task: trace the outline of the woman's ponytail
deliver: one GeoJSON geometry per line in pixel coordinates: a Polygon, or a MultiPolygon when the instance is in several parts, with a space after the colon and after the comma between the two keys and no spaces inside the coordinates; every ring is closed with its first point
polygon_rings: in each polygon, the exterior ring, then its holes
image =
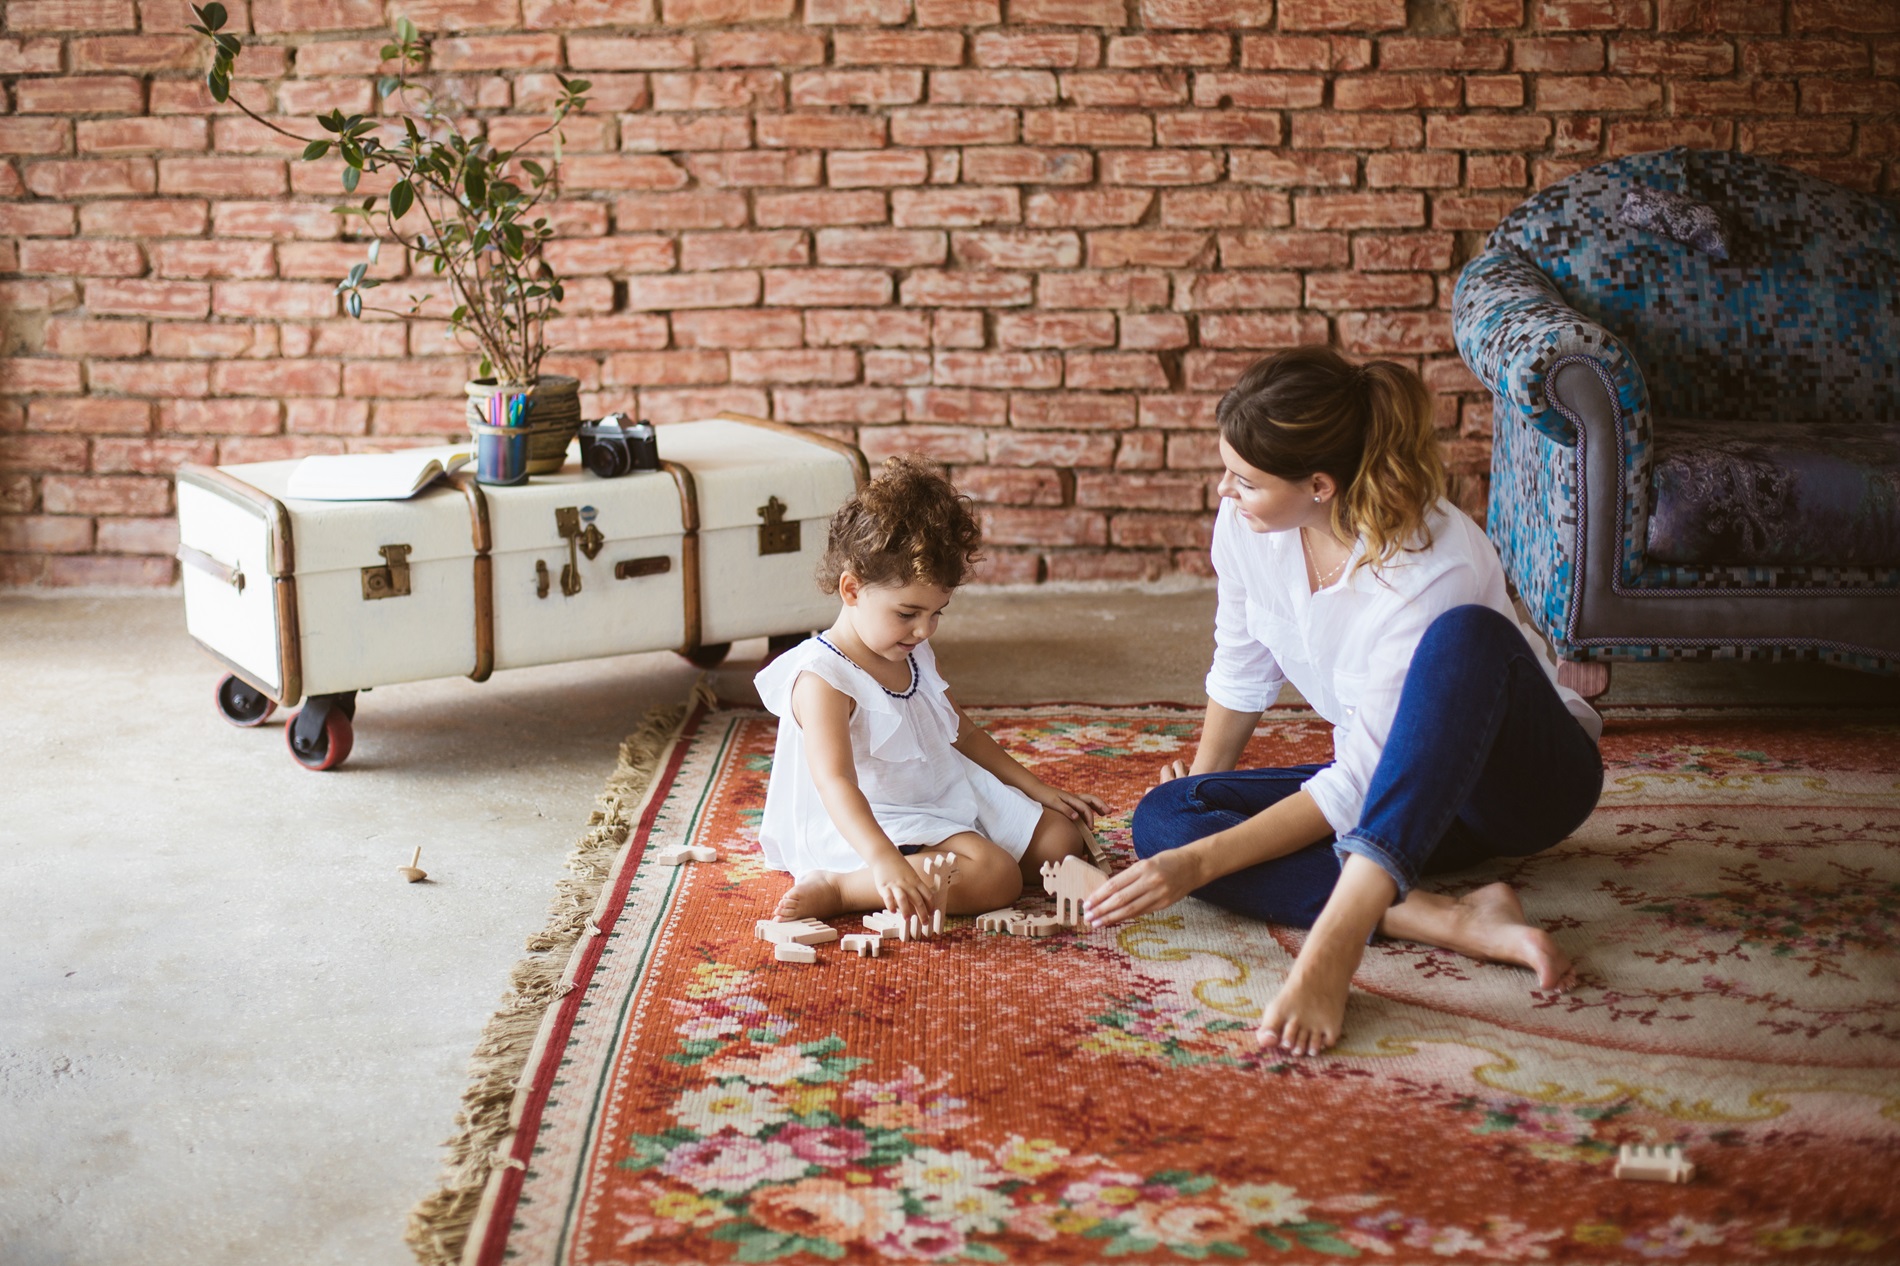
{"type": "Polygon", "coordinates": [[[1446,491],[1446,474],[1438,445],[1431,396],[1417,373],[1393,361],[1375,361],[1357,366],[1329,347],[1312,345],[1274,354],[1254,364],[1222,399],[1215,412],[1223,437],[1248,464],[1283,479],[1300,480],[1321,472],[1331,475],[1341,491],[1332,504],[1333,527],[1340,537],[1365,539],[1364,562],[1378,567],[1404,550],[1430,547],[1428,516],[1446,491]]]}

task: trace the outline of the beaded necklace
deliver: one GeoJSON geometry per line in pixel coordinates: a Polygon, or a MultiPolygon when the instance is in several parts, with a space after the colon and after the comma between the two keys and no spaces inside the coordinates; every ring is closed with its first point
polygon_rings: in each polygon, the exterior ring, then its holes
{"type": "Polygon", "coordinates": [[[915,660],[914,652],[906,657],[911,673],[911,686],[901,693],[884,686],[871,674],[828,640],[821,634],[817,634],[814,639],[854,667],[870,676],[889,697],[896,699],[908,699],[914,695],[920,682],[920,677],[915,660]]]}

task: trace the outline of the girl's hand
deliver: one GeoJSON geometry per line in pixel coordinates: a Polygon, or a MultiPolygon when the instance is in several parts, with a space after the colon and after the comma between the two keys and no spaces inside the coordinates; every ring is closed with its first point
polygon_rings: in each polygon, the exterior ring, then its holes
{"type": "Polygon", "coordinates": [[[914,914],[927,924],[932,920],[934,891],[904,856],[894,851],[887,857],[881,857],[870,865],[876,889],[887,910],[893,911],[908,920],[914,914]]]}
{"type": "Polygon", "coordinates": [[[1171,906],[1203,884],[1195,854],[1177,849],[1156,854],[1113,876],[1084,902],[1084,916],[1091,927],[1105,927],[1171,906]]]}
{"type": "Polygon", "coordinates": [[[1073,820],[1079,820],[1093,828],[1096,816],[1108,814],[1109,808],[1105,802],[1095,796],[1081,793],[1073,793],[1043,784],[1039,791],[1032,796],[1037,802],[1073,820]]]}
{"type": "Polygon", "coordinates": [[[1162,766],[1159,772],[1157,785],[1178,779],[1190,776],[1190,767],[1189,762],[1177,759],[1162,766]]]}

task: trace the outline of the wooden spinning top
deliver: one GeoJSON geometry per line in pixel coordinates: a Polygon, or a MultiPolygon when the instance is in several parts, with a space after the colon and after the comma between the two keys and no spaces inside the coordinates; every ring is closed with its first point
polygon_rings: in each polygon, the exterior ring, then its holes
{"type": "Polygon", "coordinates": [[[409,883],[419,882],[427,878],[427,873],[417,867],[416,863],[419,861],[421,846],[416,846],[410,865],[397,868],[409,883]]]}

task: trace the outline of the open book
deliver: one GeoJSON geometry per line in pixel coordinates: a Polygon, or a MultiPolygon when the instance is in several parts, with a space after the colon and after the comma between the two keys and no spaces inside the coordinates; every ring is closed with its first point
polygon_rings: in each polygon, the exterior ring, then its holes
{"type": "Polygon", "coordinates": [[[391,453],[312,456],[304,458],[286,483],[286,495],[295,499],[340,500],[408,499],[441,476],[454,472],[473,458],[470,449],[449,447],[391,453]]]}

